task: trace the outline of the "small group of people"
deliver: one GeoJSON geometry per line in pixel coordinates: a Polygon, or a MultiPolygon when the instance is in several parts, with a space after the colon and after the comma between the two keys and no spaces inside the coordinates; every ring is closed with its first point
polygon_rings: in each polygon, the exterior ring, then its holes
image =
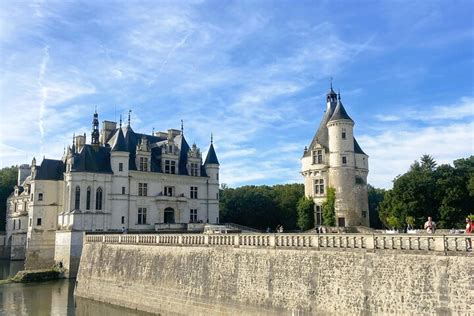
{"type": "MultiPolygon", "coordinates": [[[[436,224],[432,219],[432,217],[428,217],[428,220],[425,222],[424,227],[427,233],[432,234],[435,232],[436,228],[436,224]]],[[[466,225],[465,228],[465,233],[468,234],[472,234],[474,231],[474,224],[470,217],[467,217],[465,220],[466,225]]],[[[472,250],[472,242],[470,237],[466,238],[467,246],[467,250],[472,250]]]]}
{"type": "MultiPolygon", "coordinates": [[[[284,231],[283,225],[277,225],[276,229],[275,227],[275,232],[278,233],[283,233],[284,231]]],[[[267,228],[267,232],[270,232],[270,228],[267,228]]]]}

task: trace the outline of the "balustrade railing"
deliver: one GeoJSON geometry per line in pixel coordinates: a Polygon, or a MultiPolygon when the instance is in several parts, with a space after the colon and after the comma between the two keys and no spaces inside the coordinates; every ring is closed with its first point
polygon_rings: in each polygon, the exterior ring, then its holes
{"type": "Polygon", "coordinates": [[[453,252],[467,252],[470,237],[466,236],[440,235],[411,235],[365,234],[108,234],[104,235],[86,234],[85,243],[132,244],[182,246],[225,246],[240,247],[313,249],[317,250],[342,249],[373,251],[380,251],[393,250],[411,252],[415,251],[452,253],[453,252]]]}

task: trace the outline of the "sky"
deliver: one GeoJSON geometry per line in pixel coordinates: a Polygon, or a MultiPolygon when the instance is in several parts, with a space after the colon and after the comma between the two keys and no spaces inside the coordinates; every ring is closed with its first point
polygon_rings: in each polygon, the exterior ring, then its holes
{"type": "Polygon", "coordinates": [[[214,144],[221,166],[221,182],[232,186],[302,182],[300,158],[313,137],[325,110],[325,97],[332,76],[335,89],[339,89],[345,108],[355,122],[354,133],[363,150],[369,155],[369,183],[376,187],[391,188],[394,177],[407,171],[410,165],[423,154],[430,154],[440,164],[467,157],[474,154],[474,2],[466,0],[450,1],[283,1],[2,1],[0,5],[0,167],[32,162],[32,157],[60,159],[65,147],[72,143],[72,135],[86,133],[89,143],[93,112],[97,109],[100,120],[117,121],[131,109],[131,126],[137,132],[148,133],[179,127],[183,119],[185,137],[206,152],[210,142],[210,133],[214,133],[214,144]]]}

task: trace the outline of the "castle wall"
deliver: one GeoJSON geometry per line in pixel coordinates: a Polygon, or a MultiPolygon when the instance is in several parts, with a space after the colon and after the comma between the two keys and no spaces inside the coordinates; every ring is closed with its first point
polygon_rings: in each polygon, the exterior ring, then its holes
{"type": "Polygon", "coordinates": [[[217,315],[250,314],[271,315],[292,313],[297,315],[314,314],[334,315],[349,314],[469,314],[474,312],[471,302],[474,301],[471,280],[474,273],[472,257],[429,254],[411,254],[401,251],[390,251],[375,253],[354,250],[350,251],[319,251],[300,249],[278,249],[267,247],[238,248],[224,246],[204,247],[186,247],[95,243],[85,243],[78,276],[76,291],[77,296],[156,313],[170,314],[217,315]]]}
{"type": "Polygon", "coordinates": [[[76,231],[57,231],[55,238],[55,249],[54,260],[56,264],[61,263],[66,270],[65,277],[76,277],[82,252],[83,242],[84,233],[76,231]]]}

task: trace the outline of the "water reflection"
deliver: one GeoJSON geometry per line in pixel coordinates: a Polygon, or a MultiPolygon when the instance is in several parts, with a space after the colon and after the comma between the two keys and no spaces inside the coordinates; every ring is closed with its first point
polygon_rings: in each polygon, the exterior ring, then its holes
{"type": "MultiPolygon", "coordinates": [[[[69,315],[88,316],[92,315],[109,316],[116,316],[135,315],[140,316],[149,314],[112,305],[79,298],[75,301],[73,296],[75,280],[65,280],[50,281],[39,283],[13,283],[0,285],[0,315],[36,315],[40,316],[51,315],[69,315]]],[[[6,262],[2,262],[0,269],[3,278],[16,274],[17,269],[22,269],[23,263],[13,262],[13,266],[6,262]]]]}
{"type": "Polygon", "coordinates": [[[24,269],[24,261],[18,261],[0,260],[0,280],[5,279],[7,279],[15,275],[19,271],[24,269]]]}

